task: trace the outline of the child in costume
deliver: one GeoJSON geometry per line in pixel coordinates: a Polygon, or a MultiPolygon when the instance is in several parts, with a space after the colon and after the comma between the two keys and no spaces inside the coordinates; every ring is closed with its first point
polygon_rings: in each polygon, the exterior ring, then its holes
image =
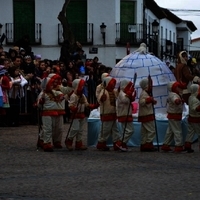
{"type": "Polygon", "coordinates": [[[126,79],[125,79],[120,82],[120,90],[118,95],[117,96],[117,102],[116,100],[117,108],[117,118],[119,123],[120,121],[122,128],[123,132],[122,143],[120,147],[119,147],[122,151],[126,151],[128,150],[127,143],[128,141],[131,137],[134,132],[133,120],[132,111],[132,107],[131,103],[136,100],[135,99],[136,94],[133,83],[130,81],[126,79]]]}
{"type": "Polygon", "coordinates": [[[174,152],[182,152],[183,150],[183,141],[181,124],[182,118],[183,106],[184,102],[181,95],[183,86],[180,82],[174,81],[170,82],[169,82],[167,86],[169,92],[167,102],[168,103],[167,110],[168,126],[163,144],[161,148],[161,150],[165,151],[166,152],[172,152],[172,150],[170,147],[172,140],[174,137],[175,145],[174,152]]]}
{"type": "Polygon", "coordinates": [[[110,77],[105,77],[104,79],[105,85],[98,96],[98,101],[100,104],[100,116],[102,125],[98,140],[97,149],[105,151],[109,150],[109,147],[107,147],[106,142],[110,135],[111,136],[112,136],[114,150],[119,150],[119,146],[121,146],[121,139],[119,131],[117,125],[116,105],[116,99],[114,89],[116,84],[116,80],[114,78],[110,77]]]}
{"type": "Polygon", "coordinates": [[[52,73],[48,75],[48,77],[43,79],[41,85],[43,89],[39,95],[37,101],[38,106],[42,106],[41,112],[42,120],[43,135],[40,137],[39,146],[43,148],[44,151],[51,152],[53,151],[53,147],[59,149],[62,148],[61,141],[62,141],[63,125],[63,116],[65,113],[65,100],[64,95],[70,93],[72,89],[69,87],[63,87],[61,84],[61,77],[56,74],[52,73]],[[53,142],[53,146],[52,145],[53,142]]]}
{"type": "Polygon", "coordinates": [[[153,141],[156,134],[155,123],[155,117],[153,109],[154,109],[153,106],[154,105],[158,102],[150,95],[150,93],[152,89],[150,85],[149,84],[149,79],[147,78],[145,78],[140,81],[140,85],[142,89],[142,90],[139,97],[139,104],[138,121],[141,122],[141,144],[140,151],[144,152],[147,151],[149,152],[154,151],[156,150],[153,145],[153,141]]]}
{"type": "Polygon", "coordinates": [[[76,138],[75,149],[78,150],[86,150],[87,148],[84,144],[83,146],[82,137],[84,124],[86,123],[86,117],[84,112],[86,107],[89,107],[91,110],[99,107],[99,104],[89,104],[86,97],[83,93],[83,90],[85,85],[85,81],[82,79],[74,79],[72,83],[73,90],[74,90],[70,97],[69,102],[69,107],[72,113],[72,123],[71,128],[69,132],[69,136],[68,134],[65,141],[66,146],[69,151],[72,151],[73,149],[73,139],[76,138]]]}
{"type": "Polygon", "coordinates": [[[190,87],[191,96],[189,98],[189,109],[188,126],[188,132],[186,136],[184,148],[185,147],[186,152],[191,153],[195,151],[190,147],[192,147],[192,143],[193,139],[195,133],[198,134],[198,140],[200,140],[200,86],[197,84],[192,84],[190,87]]]}
{"type": "Polygon", "coordinates": [[[104,78],[109,76],[109,74],[107,73],[103,73],[101,76],[101,82],[98,86],[97,84],[96,91],[96,95],[97,101],[99,99],[99,95],[102,89],[103,91],[104,87],[104,78]]]}

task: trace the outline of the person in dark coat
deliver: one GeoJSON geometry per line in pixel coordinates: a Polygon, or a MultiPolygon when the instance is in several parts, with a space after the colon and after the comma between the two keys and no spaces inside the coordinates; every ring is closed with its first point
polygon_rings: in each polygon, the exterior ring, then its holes
{"type": "Polygon", "coordinates": [[[178,62],[176,67],[174,73],[175,76],[177,81],[180,82],[185,85],[184,89],[183,90],[183,94],[182,96],[185,102],[188,104],[188,99],[191,93],[190,93],[188,88],[192,83],[192,82],[200,84],[200,79],[199,77],[192,74],[190,69],[188,65],[187,66],[188,59],[188,55],[186,51],[181,51],[178,56],[178,62]]]}

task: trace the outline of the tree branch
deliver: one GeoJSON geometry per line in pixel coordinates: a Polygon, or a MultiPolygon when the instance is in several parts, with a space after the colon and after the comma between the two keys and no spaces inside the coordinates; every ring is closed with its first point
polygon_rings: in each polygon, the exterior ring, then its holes
{"type": "Polygon", "coordinates": [[[59,14],[57,18],[59,18],[57,19],[61,22],[63,29],[63,36],[64,40],[68,40],[71,45],[74,45],[75,41],[74,36],[70,28],[70,26],[67,19],[66,14],[67,6],[69,5],[70,1],[71,0],[65,0],[65,4],[64,2],[62,9],[59,14]]]}

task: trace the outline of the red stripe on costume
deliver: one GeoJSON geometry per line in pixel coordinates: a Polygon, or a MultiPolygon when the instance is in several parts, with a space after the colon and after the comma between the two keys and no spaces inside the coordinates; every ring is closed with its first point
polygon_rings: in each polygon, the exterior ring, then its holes
{"type": "Polygon", "coordinates": [[[57,111],[59,115],[64,115],[65,113],[65,111],[63,110],[59,111],[57,111]]]}
{"type": "Polygon", "coordinates": [[[104,114],[102,115],[101,113],[100,119],[101,117],[101,121],[112,121],[117,119],[116,113],[113,113],[109,114],[104,114]]]}
{"type": "Polygon", "coordinates": [[[130,116],[121,116],[117,117],[119,123],[120,122],[132,122],[133,120],[133,119],[132,115],[128,115],[130,116]]]}
{"type": "MultiPolygon", "coordinates": [[[[75,114],[74,116],[72,116],[72,119],[84,119],[85,118],[85,115],[84,112],[80,112],[75,114]]],[[[72,114],[73,115],[73,114],[72,114]]]]}
{"type": "Polygon", "coordinates": [[[189,115],[188,120],[188,122],[195,123],[200,123],[200,117],[193,117],[189,115]]]}
{"type": "Polygon", "coordinates": [[[145,116],[138,116],[138,122],[149,122],[155,120],[155,116],[152,114],[145,116]]]}
{"type": "Polygon", "coordinates": [[[57,116],[65,114],[65,111],[63,110],[43,110],[41,114],[41,116],[57,116]]]}
{"type": "Polygon", "coordinates": [[[168,113],[167,116],[168,119],[181,120],[182,120],[182,113],[168,113]]]}

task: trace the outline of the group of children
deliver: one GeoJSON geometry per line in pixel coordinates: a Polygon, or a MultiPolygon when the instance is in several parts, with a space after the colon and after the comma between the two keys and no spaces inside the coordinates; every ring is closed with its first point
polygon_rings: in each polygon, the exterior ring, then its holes
{"type": "MultiPolygon", "coordinates": [[[[85,108],[94,109],[100,108],[100,113],[101,127],[96,148],[103,151],[108,151],[107,141],[109,137],[112,137],[114,151],[128,151],[127,143],[134,132],[134,128],[132,112],[132,102],[134,102],[136,97],[136,92],[134,87],[134,83],[129,80],[125,79],[120,82],[116,91],[116,79],[112,77],[107,73],[102,73],[102,83],[97,86],[96,91],[97,104],[89,104],[86,97],[83,93],[83,89],[86,82],[82,79],[76,79],[70,84],[64,87],[61,83],[61,77],[56,74],[52,73],[41,82],[42,90],[38,98],[37,102],[42,118],[42,133],[38,141],[39,146],[45,151],[51,152],[56,148],[62,148],[63,120],[63,115],[65,111],[64,102],[68,101],[69,108],[72,114],[72,121],[64,143],[69,151],[73,150],[73,143],[75,139],[75,150],[85,150],[88,148],[82,143],[83,127],[86,122],[85,108]],[[117,122],[119,122],[122,128],[122,133],[119,131],[117,122]]],[[[193,139],[194,133],[200,133],[200,125],[199,121],[200,111],[200,88],[198,84],[191,84],[191,95],[189,100],[188,134],[184,145],[183,142],[181,124],[184,101],[181,97],[184,86],[179,82],[168,82],[168,86],[169,95],[167,101],[167,117],[169,122],[164,141],[161,150],[167,152],[171,152],[171,143],[174,138],[175,144],[174,152],[193,152],[191,146],[193,139]]],[[[145,78],[140,81],[140,86],[142,90],[139,96],[138,106],[139,104],[138,120],[141,124],[141,142],[140,151],[147,152],[157,151],[153,144],[153,141],[156,135],[155,116],[154,106],[157,102],[152,95],[152,87],[150,78],[145,78]]]]}
{"type": "Polygon", "coordinates": [[[188,116],[188,132],[186,136],[185,143],[183,143],[183,139],[181,125],[183,106],[185,102],[182,97],[182,93],[185,86],[179,82],[169,82],[168,85],[169,94],[168,101],[167,114],[168,112],[167,118],[168,116],[168,126],[163,144],[161,148],[161,150],[165,151],[166,152],[173,152],[173,151],[170,147],[170,145],[172,141],[172,139],[174,139],[175,145],[174,152],[186,152],[191,153],[195,151],[192,148],[192,144],[195,132],[197,134],[200,139],[200,88],[199,84],[191,84],[189,90],[191,93],[188,100],[189,115],[188,116]]]}
{"type": "Polygon", "coordinates": [[[72,113],[72,122],[69,133],[66,138],[65,143],[68,150],[73,150],[73,139],[76,138],[75,149],[80,150],[84,150],[88,148],[82,144],[82,140],[83,126],[85,122],[86,117],[84,111],[86,106],[92,109],[98,108],[99,104],[89,104],[83,92],[85,81],[82,79],[76,79],[71,83],[64,87],[61,83],[61,78],[58,74],[51,73],[47,77],[43,79],[41,84],[42,90],[37,99],[37,104],[40,111],[42,122],[42,130],[39,136],[38,141],[38,147],[40,147],[47,152],[51,152],[55,149],[62,149],[63,121],[63,116],[65,113],[65,101],[68,101],[69,108],[72,113]]]}

